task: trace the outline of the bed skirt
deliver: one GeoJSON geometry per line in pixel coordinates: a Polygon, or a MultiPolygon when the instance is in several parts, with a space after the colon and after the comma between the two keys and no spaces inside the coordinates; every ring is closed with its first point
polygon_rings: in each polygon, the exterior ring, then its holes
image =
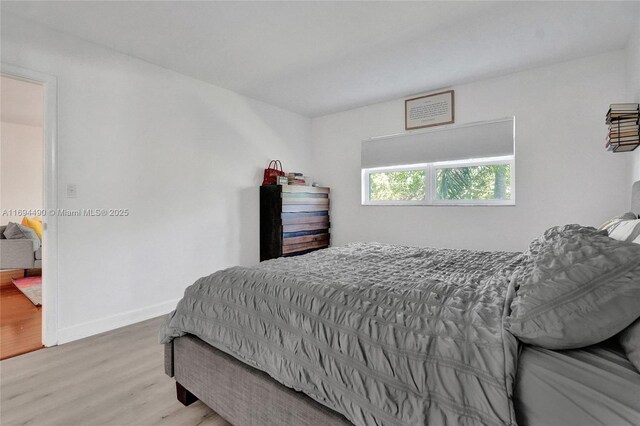
{"type": "Polygon", "coordinates": [[[236,426],[253,425],[347,425],[351,424],[344,416],[320,404],[304,394],[284,386],[265,373],[247,365],[191,335],[177,338],[165,345],[165,372],[184,388],[229,422],[236,426]]]}

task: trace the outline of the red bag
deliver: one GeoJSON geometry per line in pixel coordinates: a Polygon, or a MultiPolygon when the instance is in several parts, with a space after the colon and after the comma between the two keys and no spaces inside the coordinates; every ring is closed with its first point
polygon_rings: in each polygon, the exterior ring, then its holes
{"type": "Polygon", "coordinates": [[[285,176],[280,160],[272,160],[264,171],[264,176],[262,185],[273,185],[277,184],[277,176],[285,176]]]}

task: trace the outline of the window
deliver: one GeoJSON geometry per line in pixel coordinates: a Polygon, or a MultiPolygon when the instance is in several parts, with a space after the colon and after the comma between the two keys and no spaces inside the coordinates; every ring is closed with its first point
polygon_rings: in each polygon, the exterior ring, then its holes
{"type": "Polygon", "coordinates": [[[419,201],[425,199],[425,179],[427,172],[425,169],[410,170],[372,171],[369,175],[369,196],[371,201],[419,201]]]}
{"type": "Polygon", "coordinates": [[[514,156],[440,162],[411,165],[362,169],[363,204],[372,205],[509,205],[515,204],[514,156]]]}
{"type": "Polygon", "coordinates": [[[370,205],[515,205],[515,119],[512,117],[477,123],[472,123],[369,139],[362,142],[362,204],[370,205]]]}

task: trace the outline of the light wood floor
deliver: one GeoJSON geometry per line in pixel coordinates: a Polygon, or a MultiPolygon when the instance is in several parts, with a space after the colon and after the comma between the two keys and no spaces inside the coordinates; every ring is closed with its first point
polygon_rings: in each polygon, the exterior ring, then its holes
{"type": "Polygon", "coordinates": [[[45,349],[12,358],[0,362],[0,422],[1,426],[20,425],[118,425],[229,425],[221,417],[199,401],[187,408],[176,400],[174,380],[164,374],[162,345],[158,344],[158,333],[162,318],[157,318],[106,333],[59,346],[45,349]]]}
{"type": "Polygon", "coordinates": [[[0,359],[5,359],[17,355],[36,350],[42,347],[41,333],[42,325],[42,312],[41,307],[37,307],[21,292],[12,284],[0,287],[0,359]]]}

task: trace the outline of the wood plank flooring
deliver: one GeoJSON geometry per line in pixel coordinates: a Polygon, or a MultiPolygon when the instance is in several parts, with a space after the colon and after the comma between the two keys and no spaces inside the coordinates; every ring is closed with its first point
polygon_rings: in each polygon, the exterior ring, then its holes
{"type": "Polygon", "coordinates": [[[78,341],[26,354],[0,362],[0,422],[2,426],[19,425],[118,425],[206,425],[227,426],[227,422],[200,401],[186,408],[176,400],[174,379],[165,375],[163,365],[163,346],[158,343],[158,333],[162,318],[157,318],[78,341]]]}
{"type": "Polygon", "coordinates": [[[0,359],[4,359],[21,354],[42,348],[41,330],[42,326],[42,312],[41,307],[37,307],[21,292],[12,284],[0,287],[0,359]]]}
{"type": "Polygon", "coordinates": [[[13,287],[12,278],[21,278],[25,276],[25,270],[21,269],[5,269],[0,271],[0,287],[13,287]]]}

